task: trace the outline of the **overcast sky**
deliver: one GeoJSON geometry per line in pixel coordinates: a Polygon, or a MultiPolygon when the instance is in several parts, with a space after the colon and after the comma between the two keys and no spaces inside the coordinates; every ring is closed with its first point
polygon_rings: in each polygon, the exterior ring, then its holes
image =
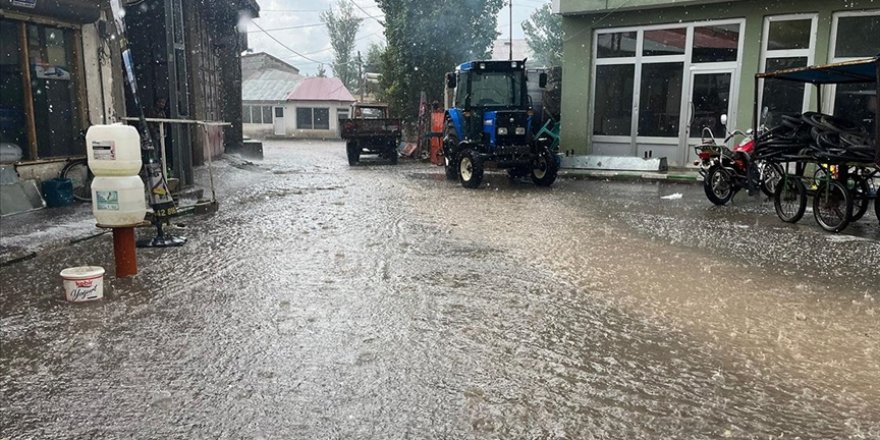
{"type": "MultiPolygon", "coordinates": [[[[303,74],[314,75],[320,63],[325,63],[328,74],[333,74],[329,64],[333,56],[326,27],[320,20],[321,12],[337,4],[336,0],[257,0],[261,8],[260,17],[253,21],[282,43],[278,44],[252,24],[248,26],[249,47],[255,52],[265,52],[282,59],[300,69],[303,74]],[[305,56],[296,55],[290,49],[305,56]]],[[[376,21],[384,16],[373,0],[347,0],[353,2],[356,15],[364,18],[357,36],[356,47],[365,57],[367,48],[374,42],[384,42],[383,27],[376,21]]],[[[513,35],[514,39],[523,38],[521,24],[537,8],[550,0],[513,0],[513,35]]],[[[506,6],[499,14],[497,31],[501,34],[499,38],[506,39],[509,34],[509,11],[506,6]]]]}

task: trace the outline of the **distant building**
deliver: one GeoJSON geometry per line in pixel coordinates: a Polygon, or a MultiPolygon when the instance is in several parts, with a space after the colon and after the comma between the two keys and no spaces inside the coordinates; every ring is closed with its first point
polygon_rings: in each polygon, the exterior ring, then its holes
{"type": "Polygon", "coordinates": [[[286,136],[297,138],[339,138],[338,121],[349,117],[351,107],[355,99],[339,78],[311,77],[304,79],[287,97],[287,101],[284,110],[284,118],[281,126],[286,136]]]}
{"type": "MultiPolygon", "coordinates": [[[[510,58],[511,41],[507,39],[500,39],[493,42],[491,59],[496,60],[505,60],[510,58]]],[[[513,55],[513,59],[520,60],[527,58],[531,59],[534,58],[533,52],[525,39],[512,39],[513,55]]],[[[531,62],[529,65],[532,66],[531,62]]]]}
{"type": "Polygon", "coordinates": [[[242,98],[243,132],[246,137],[263,138],[274,136],[286,136],[285,125],[285,108],[288,96],[304,79],[297,68],[271,55],[264,53],[259,53],[242,56],[242,98]]]}

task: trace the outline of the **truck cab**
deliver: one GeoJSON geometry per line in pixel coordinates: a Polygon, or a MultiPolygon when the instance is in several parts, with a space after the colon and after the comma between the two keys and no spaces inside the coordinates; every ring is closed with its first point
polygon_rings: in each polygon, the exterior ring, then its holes
{"type": "MultiPolygon", "coordinates": [[[[506,61],[470,61],[457,66],[455,70],[446,75],[447,87],[454,90],[452,106],[446,111],[446,129],[444,135],[443,152],[447,178],[460,180],[465,188],[476,188],[481,184],[484,168],[507,169],[510,176],[515,177],[530,175],[535,185],[550,186],[555,180],[558,169],[556,159],[549,148],[549,140],[534,139],[535,120],[527,90],[525,60],[506,61]]],[[[546,84],[546,75],[541,73],[539,81],[541,88],[546,84]]]]}

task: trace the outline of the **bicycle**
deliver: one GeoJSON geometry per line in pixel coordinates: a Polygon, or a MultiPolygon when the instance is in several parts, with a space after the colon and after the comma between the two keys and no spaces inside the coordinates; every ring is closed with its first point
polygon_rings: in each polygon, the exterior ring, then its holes
{"type": "Polygon", "coordinates": [[[59,177],[63,179],[65,178],[71,180],[73,187],[73,195],[74,199],[84,202],[91,202],[92,198],[91,189],[91,184],[94,178],[93,174],[89,168],[88,163],[86,158],[70,160],[62,169],[59,177]]]}

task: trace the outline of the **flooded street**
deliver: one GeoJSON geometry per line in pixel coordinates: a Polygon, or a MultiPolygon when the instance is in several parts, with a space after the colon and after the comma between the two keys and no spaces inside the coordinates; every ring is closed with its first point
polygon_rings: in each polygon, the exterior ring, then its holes
{"type": "Polygon", "coordinates": [[[549,189],[490,173],[482,189],[468,190],[444,179],[443,168],[405,162],[395,167],[379,163],[348,167],[342,142],[267,142],[265,161],[224,160],[215,165],[220,210],[216,214],[180,218],[175,232],[190,239],[184,248],[138,250],[140,275],[119,281],[112,274],[112,240],[106,235],[0,269],[0,306],[0,438],[204,438],[259,439],[536,438],[583,439],[731,438],[880,439],[880,229],[871,214],[839,235],[824,233],[809,213],[795,226],[777,220],[771,203],[742,195],[729,207],[712,207],[699,185],[597,181],[562,178],[549,189]],[[58,274],[64,267],[96,264],[108,268],[104,301],[76,306],[64,302],[58,274]]]}

